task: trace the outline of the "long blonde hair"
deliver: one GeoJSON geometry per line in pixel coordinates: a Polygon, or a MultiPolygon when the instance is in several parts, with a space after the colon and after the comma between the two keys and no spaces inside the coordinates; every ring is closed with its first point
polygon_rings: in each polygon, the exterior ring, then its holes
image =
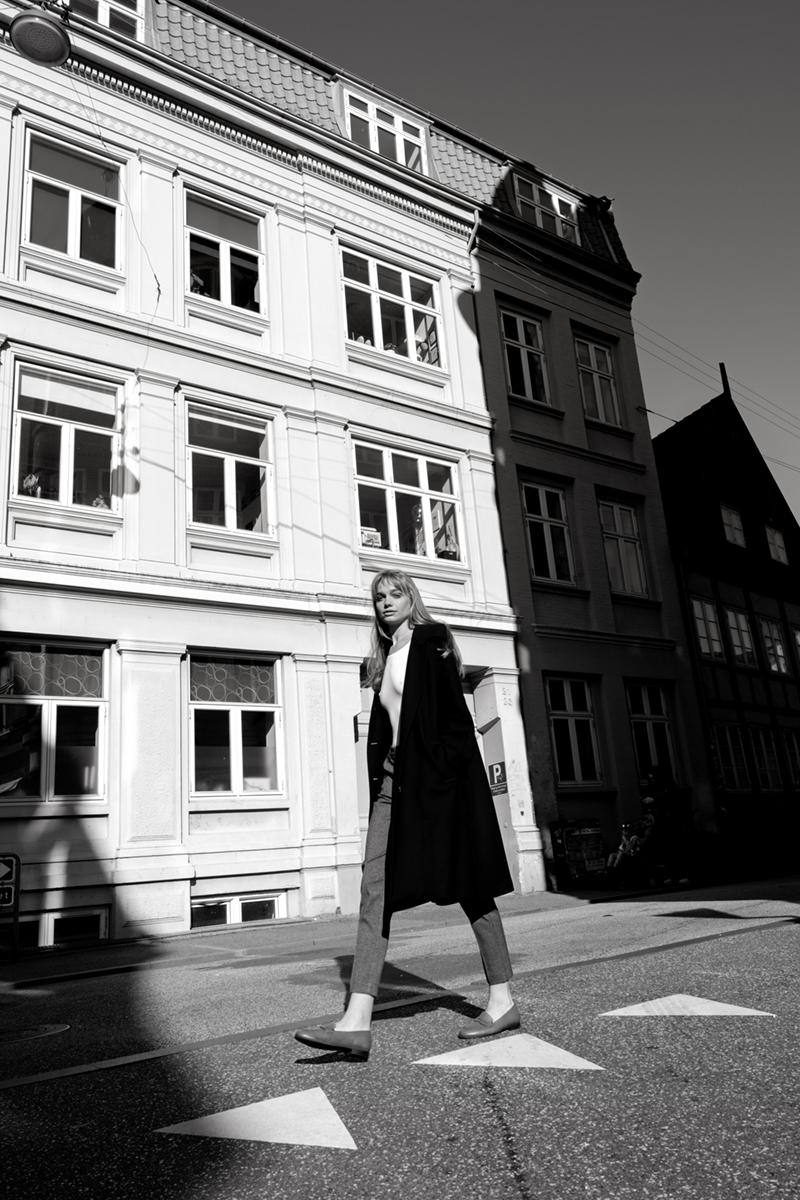
{"type": "Polygon", "coordinates": [[[435,619],[426,608],[414,580],[404,571],[386,570],[374,576],[371,586],[371,596],[373,604],[373,619],[370,654],[367,660],[365,685],[376,691],[380,690],[388,652],[391,645],[391,636],[384,628],[377,613],[376,602],[377,591],[384,585],[395,586],[411,600],[409,624],[412,628],[424,624],[442,624],[446,632],[446,647],[442,657],[453,656],[460,676],[464,675],[462,659],[449,627],[435,619]]]}

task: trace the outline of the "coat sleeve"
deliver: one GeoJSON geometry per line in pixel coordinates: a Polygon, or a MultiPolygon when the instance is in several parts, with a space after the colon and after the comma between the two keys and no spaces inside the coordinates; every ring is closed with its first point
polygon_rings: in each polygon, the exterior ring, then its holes
{"type": "Polygon", "coordinates": [[[456,777],[461,777],[469,767],[476,749],[476,742],[473,720],[464,698],[461,682],[453,655],[442,656],[443,645],[434,645],[433,650],[436,662],[439,738],[447,765],[456,777]]]}

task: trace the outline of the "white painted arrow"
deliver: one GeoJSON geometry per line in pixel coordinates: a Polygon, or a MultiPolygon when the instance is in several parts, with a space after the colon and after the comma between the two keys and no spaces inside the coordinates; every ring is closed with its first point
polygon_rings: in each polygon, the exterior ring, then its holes
{"type": "Polygon", "coordinates": [[[13,864],[0,860],[0,880],[6,877],[5,876],[13,873],[13,864]]]}
{"type": "Polygon", "coordinates": [[[607,1012],[599,1015],[612,1017],[627,1016],[645,1017],[660,1016],[737,1016],[754,1015],[775,1017],[772,1013],[742,1007],[684,994],[676,994],[607,1012]]]}
{"type": "Polygon", "coordinates": [[[199,1136],[356,1150],[356,1144],[322,1089],[318,1087],[308,1090],[262,1101],[159,1129],[155,1132],[199,1136]]]}
{"type": "Polygon", "coordinates": [[[414,1065],[477,1067],[493,1066],[532,1069],[603,1070],[603,1068],[556,1046],[528,1034],[522,1033],[491,1042],[483,1042],[470,1047],[419,1060],[414,1065]]]}

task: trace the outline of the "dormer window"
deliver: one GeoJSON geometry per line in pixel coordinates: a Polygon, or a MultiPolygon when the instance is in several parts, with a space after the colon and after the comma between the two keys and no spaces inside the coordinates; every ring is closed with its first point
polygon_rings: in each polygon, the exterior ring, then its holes
{"type": "Polygon", "coordinates": [[[349,136],[353,142],[382,156],[420,173],[426,172],[424,131],[420,125],[407,121],[399,115],[351,93],[346,93],[346,117],[349,136]]]}
{"type": "Polygon", "coordinates": [[[540,184],[515,176],[515,189],[520,215],[540,228],[576,245],[580,245],[577,218],[577,203],[559,195],[540,184]]]}
{"type": "Polygon", "coordinates": [[[139,40],[142,21],[142,0],[69,0],[69,12],[89,19],[127,37],[139,40]]]}

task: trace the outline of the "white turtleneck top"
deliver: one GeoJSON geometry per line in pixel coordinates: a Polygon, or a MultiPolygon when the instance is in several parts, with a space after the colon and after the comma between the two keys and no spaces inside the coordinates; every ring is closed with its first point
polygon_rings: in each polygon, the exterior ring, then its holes
{"type": "Polygon", "coordinates": [[[401,649],[392,651],[387,657],[379,695],[381,703],[389,715],[392,727],[392,745],[396,746],[398,738],[403,688],[407,668],[410,639],[401,649]]]}

